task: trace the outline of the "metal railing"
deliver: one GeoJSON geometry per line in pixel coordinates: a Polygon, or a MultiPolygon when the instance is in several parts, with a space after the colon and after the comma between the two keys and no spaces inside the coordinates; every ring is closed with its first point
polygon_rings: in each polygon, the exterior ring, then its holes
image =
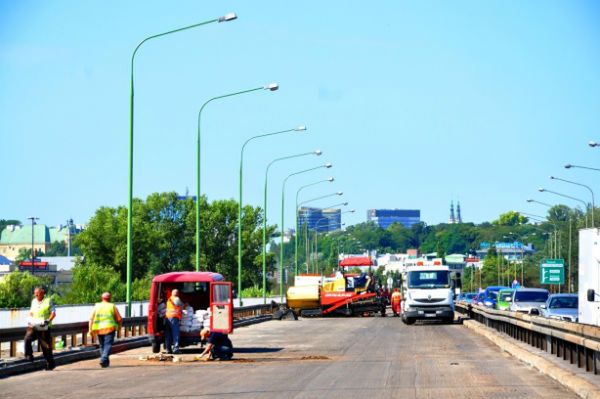
{"type": "Polygon", "coordinates": [[[489,327],[527,344],[561,358],[566,361],[595,374],[600,372],[600,327],[552,319],[516,312],[495,310],[475,305],[460,302],[455,305],[457,311],[489,327]]]}
{"type": "MultiPolygon", "coordinates": [[[[89,325],[87,321],[74,323],[58,324],[53,325],[51,329],[52,341],[53,347],[56,348],[57,337],[66,344],[69,342],[71,347],[85,346],[92,344],[96,344],[97,337],[89,334],[88,327],[89,325]]],[[[271,304],[249,306],[245,307],[234,308],[234,325],[235,327],[244,325],[250,319],[261,317],[265,318],[273,313],[280,306],[273,301],[271,304]]],[[[122,328],[117,331],[117,339],[138,336],[143,336],[147,334],[147,316],[139,316],[137,317],[123,318],[122,328]]],[[[13,358],[17,356],[17,343],[23,340],[27,327],[17,327],[13,328],[6,328],[0,329],[0,346],[4,343],[9,343],[9,357],[13,358]]]]}

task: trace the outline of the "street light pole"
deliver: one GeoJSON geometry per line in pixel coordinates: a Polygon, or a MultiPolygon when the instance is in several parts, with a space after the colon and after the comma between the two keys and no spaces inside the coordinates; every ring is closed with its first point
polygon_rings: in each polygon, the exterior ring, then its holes
{"type": "Polygon", "coordinates": [[[285,160],[306,156],[310,155],[314,155],[318,156],[322,155],[322,151],[317,149],[318,150],[277,158],[271,161],[267,166],[265,172],[264,191],[263,218],[263,234],[262,257],[262,283],[263,303],[266,304],[266,253],[267,237],[266,233],[267,229],[267,198],[268,176],[269,171],[271,166],[276,163],[285,160]]]}
{"type": "MultiPolygon", "coordinates": [[[[538,191],[541,192],[547,192],[570,199],[583,203],[586,209],[587,209],[588,205],[584,200],[567,195],[556,192],[543,188],[539,188],[538,191]]],[[[588,220],[587,211],[586,214],[586,228],[588,228],[588,220]]]]}
{"type": "MultiPolygon", "coordinates": [[[[590,191],[592,200],[592,209],[591,216],[592,228],[595,228],[594,215],[595,201],[594,197],[594,193],[592,189],[588,186],[587,185],[568,180],[552,176],[551,175],[549,179],[562,181],[567,183],[583,187],[590,191]]],[[[587,209],[587,205],[586,203],[586,207],[587,209]]]]}
{"type": "Polygon", "coordinates": [[[246,140],[242,146],[240,156],[239,179],[239,192],[238,215],[238,294],[240,302],[240,306],[243,306],[242,287],[242,237],[243,239],[242,230],[242,212],[243,206],[242,202],[243,184],[243,158],[246,145],[251,141],[255,139],[267,137],[292,132],[299,132],[306,131],[306,126],[298,126],[296,128],[258,135],[252,137],[246,140]]]}
{"type": "Polygon", "coordinates": [[[298,273],[298,240],[299,234],[298,215],[299,209],[298,200],[300,192],[304,189],[311,186],[326,182],[332,182],[335,180],[332,176],[327,179],[321,180],[302,186],[298,189],[296,194],[295,213],[295,228],[296,236],[294,241],[295,245],[295,275],[299,274],[298,273]]]}
{"type": "MultiPolygon", "coordinates": [[[[318,272],[318,256],[319,258],[318,249],[318,232],[319,234],[318,227],[319,223],[324,220],[328,220],[330,226],[331,222],[331,221],[329,217],[325,217],[317,220],[315,224],[315,259],[316,263],[315,267],[315,271],[318,272]]],[[[350,211],[340,212],[340,217],[342,214],[349,213],[353,213],[356,211],[354,210],[348,210],[350,211]]],[[[349,203],[346,202],[342,204],[339,204],[345,206],[349,203]]],[[[332,208],[333,206],[329,207],[328,208],[332,208]]]]}
{"type": "Polygon", "coordinates": [[[204,103],[199,110],[198,114],[197,131],[197,187],[196,210],[196,248],[195,265],[196,271],[200,271],[200,256],[201,252],[200,225],[200,208],[201,186],[201,119],[204,108],[210,103],[216,100],[253,92],[261,90],[274,91],[278,90],[279,86],[275,83],[271,83],[266,85],[218,96],[211,98],[204,103]]]}
{"type": "Polygon", "coordinates": [[[31,227],[32,231],[31,238],[31,257],[32,275],[36,274],[35,273],[35,260],[34,239],[34,227],[36,224],[36,220],[39,220],[39,218],[32,216],[31,216],[26,219],[31,220],[31,227]]]}
{"type": "Polygon", "coordinates": [[[284,251],[284,234],[285,230],[284,225],[285,198],[285,189],[288,179],[294,176],[312,171],[323,168],[332,168],[332,163],[326,163],[326,164],[319,166],[299,171],[288,175],[283,181],[282,187],[281,210],[281,232],[280,255],[280,299],[283,303],[283,273],[284,251]]]}
{"type": "Polygon", "coordinates": [[[209,20],[196,24],[150,36],[141,41],[134,50],[132,54],[131,61],[130,90],[130,118],[129,141],[129,162],[128,185],[128,203],[127,226],[127,277],[126,294],[127,304],[126,315],[128,318],[131,314],[131,291],[132,269],[132,241],[133,237],[132,218],[133,190],[133,163],[134,123],[134,63],[137,52],[144,43],[153,39],[205,25],[217,22],[220,23],[235,20],[237,17],[235,13],[229,13],[221,17],[209,20]]]}

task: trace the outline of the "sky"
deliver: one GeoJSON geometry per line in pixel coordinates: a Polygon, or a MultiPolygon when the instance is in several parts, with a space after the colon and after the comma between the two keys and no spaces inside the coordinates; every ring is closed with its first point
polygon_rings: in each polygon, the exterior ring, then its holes
{"type": "MultiPolygon", "coordinates": [[[[210,102],[202,112],[202,192],[211,199],[237,198],[241,146],[248,137],[307,125],[306,133],[287,133],[250,142],[244,154],[244,204],[262,205],[265,168],[275,158],[321,149],[324,154],[275,163],[269,176],[269,222],[280,224],[282,181],[289,174],[331,162],[334,166],[296,175],[287,181],[285,219],[292,221],[297,188],[333,176],[336,182],[315,185],[302,191],[301,201],[341,191],[355,213],[342,215],[347,226],[365,221],[367,208],[421,209],[421,219],[431,225],[448,220],[450,201],[460,201],[464,221],[478,223],[495,219],[508,209],[540,214],[546,209],[526,202],[527,198],[576,206],[575,202],[537,191],[539,186],[588,200],[590,194],[582,187],[547,179],[549,174],[600,189],[600,175],[596,171],[562,168],[565,163],[600,168],[600,149],[587,147],[588,140],[600,141],[600,3],[593,1],[352,1],[344,0],[291,2],[271,1],[57,1],[0,0],[0,191],[0,219],[40,218],[39,223],[57,225],[72,217],[76,223],[86,223],[100,206],[126,205],[128,193],[129,109],[131,54],[139,42],[149,36],[235,12],[239,19],[226,23],[215,23],[148,41],[138,51],[135,62],[134,196],[143,198],[154,192],[196,193],[196,139],[199,107],[210,98],[278,82],[278,92],[258,91],[210,102]]],[[[343,201],[337,197],[311,203],[325,207],[343,201]]]]}

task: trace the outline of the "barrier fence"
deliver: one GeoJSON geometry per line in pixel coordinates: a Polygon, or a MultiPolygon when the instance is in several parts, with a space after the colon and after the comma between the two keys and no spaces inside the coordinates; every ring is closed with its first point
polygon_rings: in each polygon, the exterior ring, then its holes
{"type": "Polygon", "coordinates": [[[455,305],[457,311],[487,326],[538,349],[548,352],[592,373],[598,374],[600,370],[600,327],[546,318],[523,313],[495,310],[476,305],[460,302],[455,305]]]}
{"type": "MultiPolygon", "coordinates": [[[[88,321],[75,323],[57,324],[52,326],[51,331],[53,346],[56,350],[56,343],[61,342],[72,347],[92,345],[97,344],[97,337],[89,334],[88,327],[88,321]]],[[[272,301],[272,303],[263,305],[257,305],[234,308],[234,327],[238,327],[246,324],[250,321],[256,318],[267,318],[275,312],[280,305],[272,301]]],[[[123,318],[122,328],[117,331],[117,339],[139,336],[143,336],[147,334],[147,316],[139,316],[135,317],[123,318]]],[[[0,347],[5,343],[9,343],[8,355],[11,359],[17,356],[17,343],[23,340],[27,327],[17,327],[13,328],[6,328],[0,329],[0,347]]],[[[0,352],[0,358],[2,357],[1,350],[0,352]]]]}

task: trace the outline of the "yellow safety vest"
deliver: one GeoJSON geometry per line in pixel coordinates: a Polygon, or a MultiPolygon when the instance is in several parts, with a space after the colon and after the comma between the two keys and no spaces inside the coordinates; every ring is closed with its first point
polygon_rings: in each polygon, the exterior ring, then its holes
{"type": "Polygon", "coordinates": [[[92,325],[92,331],[95,331],[107,329],[115,329],[119,326],[115,319],[115,306],[113,303],[105,302],[95,303],[95,308],[94,319],[92,325]]]}
{"type": "MultiPolygon", "coordinates": [[[[50,298],[46,297],[39,302],[36,300],[32,301],[32,305],[30,310],[33,318],[39,320],[40,322],[44,320],[48,320],[51,315],[51,303],[50,298]]],[[[49,322],[49,327],[51,324],[49,322]]]]}

